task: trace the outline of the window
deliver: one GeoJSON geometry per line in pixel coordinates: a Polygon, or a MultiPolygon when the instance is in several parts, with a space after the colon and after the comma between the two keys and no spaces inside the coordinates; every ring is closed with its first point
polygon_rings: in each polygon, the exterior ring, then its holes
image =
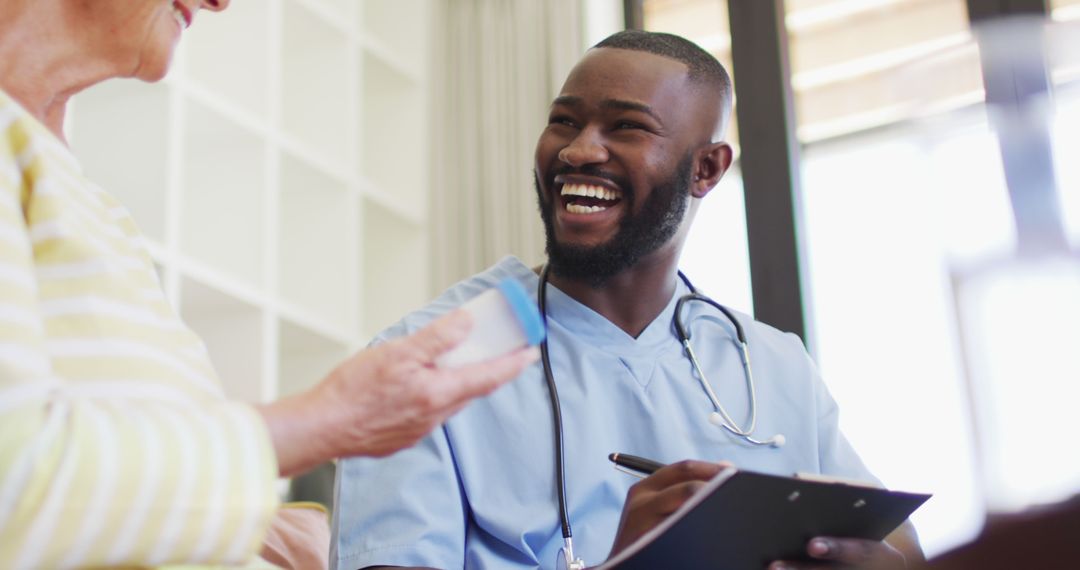
{"type": "Polygon", "coordinates": [[[1080,124],[1080,0],[1052,0],[1051,5],[1054,24],[1050,34],[1050,62],[1055,89],[1055,108],[1052,126],[1054,139],[1055,163],[1064,219],[1071,242],[1075,247],[1080,247],[1080,177],[1080,163],[1070,158],[1080,152],[1080,136],[1074,126],[1080,124]]]}
{"type": "MultiPolygon", "coordinates": [[[[819,366],[842,409],[841,426],[870,467],[892,487],[928,490],[936,495],[913,518],[928,552],[934,554],[970,537],[981,525],[983,498],[977,494],[974,448],[955,325],[950,269],[954,264],[1012,250],[1015,234],[998,146],[987,120],[978,50],[968,27],[963,0],[787,0],[792,68],[803,163],[804,238],[810,277],[806,302],[812,312],[819,366]]],[[[1080,143],[1065,125],[1077,120],[1074,103],[1068,103],[1069,80],[1077,76],[1064,52],[1054,54],[1055,77],[1062,98],[1056,120],[1056,149],[1060,157],[1080,153],[1080,143]]],[[[1080,238],[1077,176],[1074,165],[1058,160],[1062,199],[1074,239],[1080,238]]]]}
{"type": "Polygon", "coordinates": [[[917,128],[905,127],[810,147],[804,152],[805,232],[810,295],[805,298],[812,311],[819,366],[841,410],[841,426],[866,463],[889,487],[932,492],[935,496],[913,516],[927,552],[935,553],[969,538],[980,526],[981,498],[976,494],[973,445],[952,316],[949,262],[953,255],[973,255],[993,249],[1007,250],[1011,239],[1011,219],[994,140],[975,117],[967,117],[950,125],[947,134],[932,136],[917,128]]]}
{"type": "Polygon", "coordinates": [[[803,172],[804,237],[808,283],[804,300],[812,319],[818,364],[841,410],[841,427],[870,468],[890,487],[932,492],[935,496],[912,517],[930,555],[967,539],[977,531],[981,521],[981,497],[976,494],[971,429],[952,317],[949,263],[955,255],[972,255],[1009,248],[1012,227],[996,146],[980,112],[946,113],[981,101],[983,94],[978,51],[969,30],[965,0],[786,0],[791,68],[803,172]]]}
{"type": "Polygon", "coordinates": [[[977,52],[971,39],[964,0],[785,0],[786,17],[799,140],[806,144],[905,120],[917,114],[955,107],[981,100],[982,87],[977,52]]]}
{"type": "MultiPolygon", "coordinates": [[[[1012,249],[1015,235],[997,142],[987,122],[978,49],[968,24],[965,0],[786,0],[786,17],[799,140],[802,144],[804,235],[808,278],[805,299],[822,374],[841,407],[842,427],[871,468],[891,487],[934,492],[936,496],[913,517],[926,549],[931,556],[971,537],[982,521],[982,499],[977,494],[972,436],[955,330],[949,264],[1012,249]]],[[[1080,135],[1065,126],[1080,124],[1080,34],[1052,32],[1052,65],[1058,100],[1053,126],[1062,204],[1071,239],[1080,244],[1080,162],[1062,159],[1080,154],[1080,135]]],[[[646,29],[676,33],[697,42],[730,66],[730,41],[725,0],[646,0],[646,29]]],[[[695,227],[744,231],[745,218],[728,210],[742,205],[723,184],[717,190],[730,202],[718,204],[715,195],[706,200],[695,227]]],[[[683,265],[711,255],[690,249],[716,244],[745,254],[745,236],[692,235],[683,265]]],[[[1080,24],[1080,0],[1051,0],[1056,26],[1080,24]]],[[[718,281],[730,279],[724,263],[714,263],[718,281]]],[[[709,273],[705,266],[692,275],[709,273]]]]}
{"type": "Polygon", "coordinates": [[[1080,20],[1080,0],[1051,0],[1050,4],[1052,11],[1052,18],[1056,21],[1062,22],[1080,20]]]}

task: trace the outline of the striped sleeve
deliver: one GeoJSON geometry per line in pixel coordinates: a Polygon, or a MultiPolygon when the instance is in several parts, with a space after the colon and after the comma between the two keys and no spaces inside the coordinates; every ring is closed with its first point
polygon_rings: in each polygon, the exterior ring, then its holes
{"type": "Polygon", "coordinates": [[[254,556],[276,508],[276,460],[265,425],[253,407],[212,397],[133,396],[123,388],[67,378],[52,356],[41,307],[33,250],[25,214],[34,179],[24,173],[35,142],[11,128],[13,108],[0,105],[0,568],[57,568],[77,566],[152,566],[170,563],[238,564],[254,556]]]}

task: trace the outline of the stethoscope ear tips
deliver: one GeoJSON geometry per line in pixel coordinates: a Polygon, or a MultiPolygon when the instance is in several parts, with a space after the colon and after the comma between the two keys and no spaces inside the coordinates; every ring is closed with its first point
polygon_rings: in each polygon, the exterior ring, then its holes
{"type": "Polygon", "coordinates": [[[724,421],[722,417],[718,412],[714,411],[708,415],[708,422],[718,427],[724,427],[724,421]]]}
{"type": "Polygon", "coordinates": [[[777,448],[783,447],[786,443],[786,437],[782,434],[778,434],[773,437],[770,441],[772,447],[777,448]]]}

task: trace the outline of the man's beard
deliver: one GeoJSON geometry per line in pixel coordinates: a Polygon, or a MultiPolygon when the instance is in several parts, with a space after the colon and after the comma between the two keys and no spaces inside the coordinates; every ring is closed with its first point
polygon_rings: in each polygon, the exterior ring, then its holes
{"type": "MultiPolygon", "coordinates": [[[[546,249],[551,271],[560,277],[584,282],[595,288],[601,287],[612,277],[633,266],[642,258],[668,242],[678,231],[689,203],[689,190],[693,155],[689,152],[678,165],[675,173],[667,183],[654,187],[639,214],[632,214],[635,197],[627,184],[619,184],[624,190],[622,198],[626,214],[620,222],[618,231],[608,242],[593,246],[559,243],[555,238],[554,213],[561,198],[554,194],[554,177],[558,174],[567,173],[569,169],[553,173],[547,187],[552,189],[551,203],[546,205],[540,188],[538,175],[534,173],[539,208],[546,232],[546,249]]],[[[575,171],[582,174],[602,176],[611,179],[594,168],[586,168],[575,171]]]]}

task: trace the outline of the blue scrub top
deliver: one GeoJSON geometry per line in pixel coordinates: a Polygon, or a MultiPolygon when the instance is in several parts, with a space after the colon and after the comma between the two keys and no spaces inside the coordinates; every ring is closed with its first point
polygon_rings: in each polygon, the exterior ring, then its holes
{"type": "MultiPolygon", "coordinates": [[[[876,482],[838,429],[837,408],[797,336],[779,331],[738,313],[749,343],[758,401],[756,439],[783,434],[788,442],[781,448],[752,446],[707,421],[713,406],[700,385],[676,337],[672,323],[675,301],[689,291],[681,281],[674,296],[656,320],[636,339],[551,285],[547,287],[550,354],[564,422],[567,498],[576,554],[593,566],[609,554],[627,491],[638,479],[614,469],[607,458],[611,452],[630,453],[666,463],[687,459],[731,462],[741,468],[777,474],[812,472],[876,482]]],[[[470,405],[416,446],[384,459],[356,458],[340,461],[336,484],[331,565],[340,570],[374,565],[423,566],[446,569],[554,568],[562,543],[555,480],[552,411],[541,365],[537,363],[508,385],[470,405]]],[[[741,426],[749,417],[748,393],[732,324],[712,306],[695,301],[684,308],[684,322],[689,323],[694,349],[718,398],[741,426]]],[[[519,280],[528,291],[536,292],[538,276],[516,258],[506,258],[490,269],[456,285],[427,307],[410,315],[377,337],[376,343],[409,333],[510,276],[519,280]]]]}

